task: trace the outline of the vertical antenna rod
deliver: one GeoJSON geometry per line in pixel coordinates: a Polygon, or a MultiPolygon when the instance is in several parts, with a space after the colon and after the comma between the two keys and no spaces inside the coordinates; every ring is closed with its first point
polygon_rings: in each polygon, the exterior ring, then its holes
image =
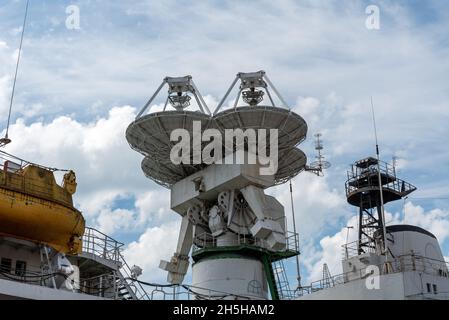
{"type": "Polygon", "coordinates": [[[349,233],[350,229],[352,229],[355,227],[351,226],[347,226],[345,227],[347,230],[346,238],[345,251],[345,255],[346,259],[349,259],[348,244],[349,237],[349,233]]]}
{"type": "Polygon", "coordinates": [[[374,130],[376,149],[378,176],[379,189],[380,197],[380,204],[382,225],[383,239],[383,248],[385,255],[386,259],[386,263],[388,260],[388,248],[386,231],[384,207],[383,190],[381,178],[380,167],[380,158],[378,142],[376,122],[374,108],[373,99],[371,95],[371,103],[372,115],[374,130]]]}
{"type": "MultiPolygon", "coordinates": [[[[291,202],[292,220],[294,233],[295,241],[296,239],[296,234],[297,236],[296,228],[295,215],[293,199],[292,188],[292,184],[291,180],[289,181],[290,185],[290,194],[291,202]]],[[[296,259],[297,277],[297,283],[298,281],[297,289],[299,289],[302,287],[301,284],[300,266],[299,261],[299,255],[296,255],[296,259]]]]}
{"type": "Polygon", "coordinates": [[[27,0],[24,19],[23,22],[21,37],[18,55],[16,65],[12,91],[11,95],[10,102],[8,117],[6,131],[5,137],[3,141],[2,142],[6,144],[10,142],[9,138],[8,137],[10,122],[11,115],[14,97],[17,78],[21,55],[24,35],[27,18],[28,13],[29,1],[30,0],[27,0]]]}

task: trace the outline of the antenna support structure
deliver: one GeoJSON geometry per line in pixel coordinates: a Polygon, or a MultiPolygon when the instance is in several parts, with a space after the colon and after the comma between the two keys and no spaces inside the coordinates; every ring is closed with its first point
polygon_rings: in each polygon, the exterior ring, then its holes
{"type": "Polygon", "coordinates": [[[147,110],[151,105],[164,86],[168,84],[168,95],[166,99],[163,111],[165,111],[169,102],[177,111],[182,111],[190,105],[191,96],[190,98],[189,93],[193,95],[201,112],[210,115],[210,111],[201,94],[192,79],[192,76],[188,75],[183,77],[166,77],[155,92],[137,115],[136,119],[140,119],[147,110]]]}
{"type": "MultiPolygon", "coordinates": [[[[198,299],[287,299],[292,297],[294,290],[290,290],[285,271],[280,267],[282,260],[299,255],[298,238],[297,233],[288,231],[284,206],[274,197],[266,194],[265,189],[284,183],[306,169],[307,156],[297,147],[307,136],[307,124],[303,118],[290,110],[265,72],[239,73],[212,115],[209,111],[191,77],[166,77],[161,84],[126,130],[126,137],[131,147],[143,155],[142,170],[147,177],[170,190],[170,208],[181,217],[181,224],[176,248],[171,258],[160,262],[160,268],[168,272],[167,281],[172,284],[182,284],[190,265],[190,258],[194,261],[192,268],[192,286],[197,288],[195,294],[198,299]],[[202,130],[215,129],[220,133],[232,129],[266,131],[277,129],[278,171],[268,174],[261,174],[262,163],[228,163],[224,166],[222,161],[207,163],[183,162],[179,164],[170,163],[170,153],[174,143],[170,139],[171,131],[181,128],[188,132],[185,143],[203,149],[204,140],[195,141],[193,136],[202,130]],[[163,112],[145,113],[166,84],[169,88],[163,112]],[[239,89],[233,108],[221,109],[239,80],[239,89]],[[187,110],[191,100],[189,96],[198,102],[200,112],[187,110]],[[271,93],[278,97],[284,108],[277,107],[271,93]]],[[[230,146],[220,145],[221,150],[230,150],[232,158],[237,153],[237,142],[230,146]]],[[[246,144],[243,151],[245,160],[250,151],[246,144]]],[[[325,166],[320,153],[321,167],[325,166]]],[[[266,146],[269,150],[271,141],[266,146]]]]}
{"type": "Polygon", "coordinates": [[[354,163],[349,171],[347,171],[347,180],[345,184],[346,195],[348,203],[358,208],[359,212],[359,227],[357,247],[358,254],[369,253],[387,254],[383,251],[388,247],[386,237],[383,231],[385,226],[385,222],[382,213],[382,206],[380,194],[382,191],[382,198],[384,204],[402,199],[417,189],[416,187],[405,181],[398,178],[394,167],[373,157],[368,157],[354,163]]]}
{"type": "Polygon", "coordinates": [[[315,150],[317,151],[316,160],[309,165],[306,166],[305,170],[313,173],[319,176],[323,176],[323,171],[326,169],[330,168],[331,164],[330,162],[323,160],[325,159],[323,155],[322,156],[323,145],[323,141],[321,140],[322,134],[318,133],[314,135],[315,137],[315,150]]]}

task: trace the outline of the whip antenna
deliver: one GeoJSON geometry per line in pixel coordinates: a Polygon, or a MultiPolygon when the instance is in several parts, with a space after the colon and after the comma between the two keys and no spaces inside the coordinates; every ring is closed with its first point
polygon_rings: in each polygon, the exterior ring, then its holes
{"type": "Polygon", "coordinates": [[[24,35],[27,18],[28,14],[29,0],[27,0],[24,19],[23,22],[21,37],[18,55],[16,65],[12,91],[11,94],[9,110],[7,123],[5,137],[0,139],[0,147],[5,146],[5,145],[10,143],[11,141],[8,137],[10,122],[13,103],[17,78],[21,55],[24,35]]]}
{"type": "Polygon", "coordinates": [[[376,120],[375,116],[374,105],[372,95],[371,98],[371,106],[374,131],[376,147],[377,165],[378,181],[379,185],[380,203],[380,208],[381,212],[380,213],[382,222],[383,244],[383,248],[386,258],[386,262],[388,262],[388,248],[386,228],[385,213],[384,207],[383,190],[381,174],[380,169],[380,156],[378,142],[377,131],[376,120]]]}

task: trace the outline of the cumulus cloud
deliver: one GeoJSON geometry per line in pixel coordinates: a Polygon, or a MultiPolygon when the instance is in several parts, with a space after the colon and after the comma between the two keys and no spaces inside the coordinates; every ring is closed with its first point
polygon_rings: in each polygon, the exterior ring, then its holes
{"type": "Polygon", "coordinates": [[[304,248],[304,258],[302,261],[308,273],[307,283],[321,279],[322,273],[322,268],[325,262],[328,266],[331,274],[336,275],[342,273],[341,262],[343,255],[343,250],[342,245],[346,244],[346,238],[348,238],[348,243],[350,243],[357,240],[357,227],[358,221],[355,215],[348,220],[347,225],[349,227],[353,227],[353,229],[349,229],[349,234],[346,226],[332,236],[328,235],[322,238],[319,242],[319,250],[312,243],[308,243],[304,248]]]}
{"type": "Polygon", "coordinates": [[[409,224],[416,225],[421,227],[432,232],[436,236],[440,243],[443,243],[447,241],[449,236],[449,210],[445,210],[437,208],[427,211],[422,207],[418,205],[414,205],[412,201],[410,201],[405,204],[404,211],[405,212],[404,223],[409,224]]]}
{"type": "MultiPolygon", "coordinates": [[[[111,210],[106,209],[100,211],[96,220],[98,229],[107,234],[114,234],[117,229],[127,230],[131,228],[131,225],[134,220],[134,213],[130,210],[123,209],[119,209],[111,210]]],[[[135,227],[133,225],[133,230],[135,227]]]]}
{"type": "Polygon", "coordinates": [[[106,117],[84,123],[67,116],[60,116],[49,122],[34,122],[28,125],[21,118],[11,126],[10,133],[13,142],[6,147],[6,151],[30,161],[57,168],[73,169],[77,174],[78,190],[74,197],[77,204],[91,224],[100,228],[104,231],[113,232],[121,229],[125,230],[143,228],[151,218],[156,221],[163,216],[163,212],[169,211],[167,191],[158,187],[144,176],[140,169],[141,156],[129,148],[125,138],[125,130],[127,126],[135,117],[135,109],[128,106],[112,108],[106,117]],[[130,197],[131,208],[114,208],[114,202],[122,200],[130,197]],[[132,213],[129,209],[135,209],[132,213]]]}
{"type": "Polygon", "coordinates": [[[150,281],[158,283],[166,283],[166,272],[158,268],[160,259],[168,260],[170,259],[176,248],[180,223],[180,221],[176,221],[158,226],[150,227],[141,235],[137,241],[134,241],[129,244],[123,254],[130,265],[136,264],[143,269],[143,274],[142,279],[146,281],[150,281]]]}
{"type": "MultiPolygon", "coordinates": [[[[296,177],[292,183],[295,214],[298,231],[301,239],[316,239],[323,231],[328,230],[340,219],[348,215],[345,205],[345,199],[342,190],[335,189],[330,187],[326,177],[318,177],[310,173],[305,172],[296,177]]],[[[288,221],[292,230],[291,221],[291,204],[289,187],[288,183],[266,191],[273,195],[283,204],[288,221]]]]}

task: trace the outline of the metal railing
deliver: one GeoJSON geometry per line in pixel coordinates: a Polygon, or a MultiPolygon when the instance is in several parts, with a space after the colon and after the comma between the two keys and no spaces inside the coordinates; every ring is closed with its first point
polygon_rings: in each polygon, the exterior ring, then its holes
{"type": "Polygon", "coordinates": [[[247,293],[238,294],[215,290],[197,286],[189,285],[165,285],[142,282],[148,288],[147,291],[150,300],[261,300],[260,296],[247,293]]]}
{"type": "MultiPolygon", "coordinates": [[[[255,238],[252,236],[241,234],[236,237],[232,239],[228,239],[224,240],[220,243],[220,246],[238,246],[245,245],[263,248],[268,250],[269,246],[266,240],[255,238]]],[[[195,239],[192,251],[194,253],[200,250],[204,249],[217,247],[218,243],[218,238],[209,233],[203,233],[195,237],[195,239]]],[[[293,232],[287,231],[285,239],[285,249],[282,251],[299,251],[299,238],[298,234],[293,232]]]]}
{"type": "MultiPolygon", "coordinates": [[[[359,241],[355,241],[342,245],[342,255],[343,259],[347,259],[359,255],[359,241]]],[[[363,246],[363,250],[368,253],[376,253],[376,249],[372,247],[367,246],[363,246]]]]}
{"type": "Polygon", "coordinates": [[[82,238],[83,244],[83,252],[92,254],[98,257],[112,261],[118,265],[121,275],[117,275],[121,285],[127,286],[128,290],[131,290],[137,299],[150,299],[148,294],[140,283],[132,281],[132,274],[131,269],[121,253],[122,248],[125,244],[119,242],[107,235],[96,229],[86,227],[85,232],[82,238]]]}
{"type": "Polygon", "coordinates": [[[370,175],[377,172],[379,167],[381,173],[391,177],[396,178],[396,172],[395,167],[390,165],[383,161],[379,161],[373,158],[371,163],[370,163],[365,167],[358,167],[357,163],[351,166],[351,171],[347,171],[348,181],[350,180],[357,179],[361,176],[366,175],[370,175]]]}
{"type": "Polygon", "coordinates": [[[149,294],[148,293],[144,288],[140,282],[132,281],[134,280],[132,274],[131,269],[122,255],[120,254],[121,263],[121,267],[120,271],[122,276],[121,280],[123,285],[126,285],[129,290],[132,290],[133,293],[138,300],[149,300],[150,298],[149,294]]]}
{"type": "Polygon", "coordinates": [[[397,177],[395,168],[387,163],[379,160],[379,169],[377,164],[374,164],[365,168],[361,168],[354,165],[352,166],[352,170],[347,172],[347,180],[345,184],[346,194],[348,195],[360,189],[367,187],[374,187],[378,188],[378,169],[385,180],[383,185],[383,189],[393,191],[400,194],[408,194],[417,189],[415,186],[397,177]]]}
{"type": "MultiPolygon", "coordinates": [[[[10,171],[9,169],[8,171],[14,172],[22,169],[29,165],[32,165],[46,170],[53,171],[57,171],[61,169],[47,167],[42,165],[37,164],[20,158],[13,155],[0,150],[0,162],[5,169],[4,164],[7,162],[13,165],[14,166],[9,166],[10,171]]],[[[63,170],[61,171],[65,171],[67,170],[63,170]]]]}
{"type": "MultiPolygon", "coordinates": [[[[385,263],[378,265],[379,275],[392,274],[406,272],[413,272],[415,271],[439,277],[449,278],[449,262],[432,259],[418,255],[412,254],[407,254],[395,258],[386,265],[385,263]]],[[[339,285],[362,279],[372,275],[372,266],[368,266],[353,272],[349,272],[336,275],[326,279],[321,279],[313,282],[308,286],[304,287],[298,292],[300,296],[339,285]]]]}
{"type": "MultiPolygon", "coordinates": [[[[401,179],[397,178],[395,178],[395,180],[383,185],[382,188],[385,191],[391,191],[395,192],[399,194],[408,194],[417,189],[416,188],[415,186],[401,179]]],[[[373,187],[379,189],[377,184],[371,183],[371,185],[370,186],[364,185],[366,184],[360,185],[350,185],[348,184],[353,182],[351,181],[347,181],[345,185],[346,190],[346,194],[348,195],[361,189],[366,187],[373,187]]]]}
{"type": "Polygon", "coordinates": [[[85,232],[81,239],[83,244],[83,252],[89,253],[99,257],[119,263],[121,259],[121,255],[120,251],[124,244],[119,242],[105,234],[100,231],[93,228],[86,227],[85,232]]]}

